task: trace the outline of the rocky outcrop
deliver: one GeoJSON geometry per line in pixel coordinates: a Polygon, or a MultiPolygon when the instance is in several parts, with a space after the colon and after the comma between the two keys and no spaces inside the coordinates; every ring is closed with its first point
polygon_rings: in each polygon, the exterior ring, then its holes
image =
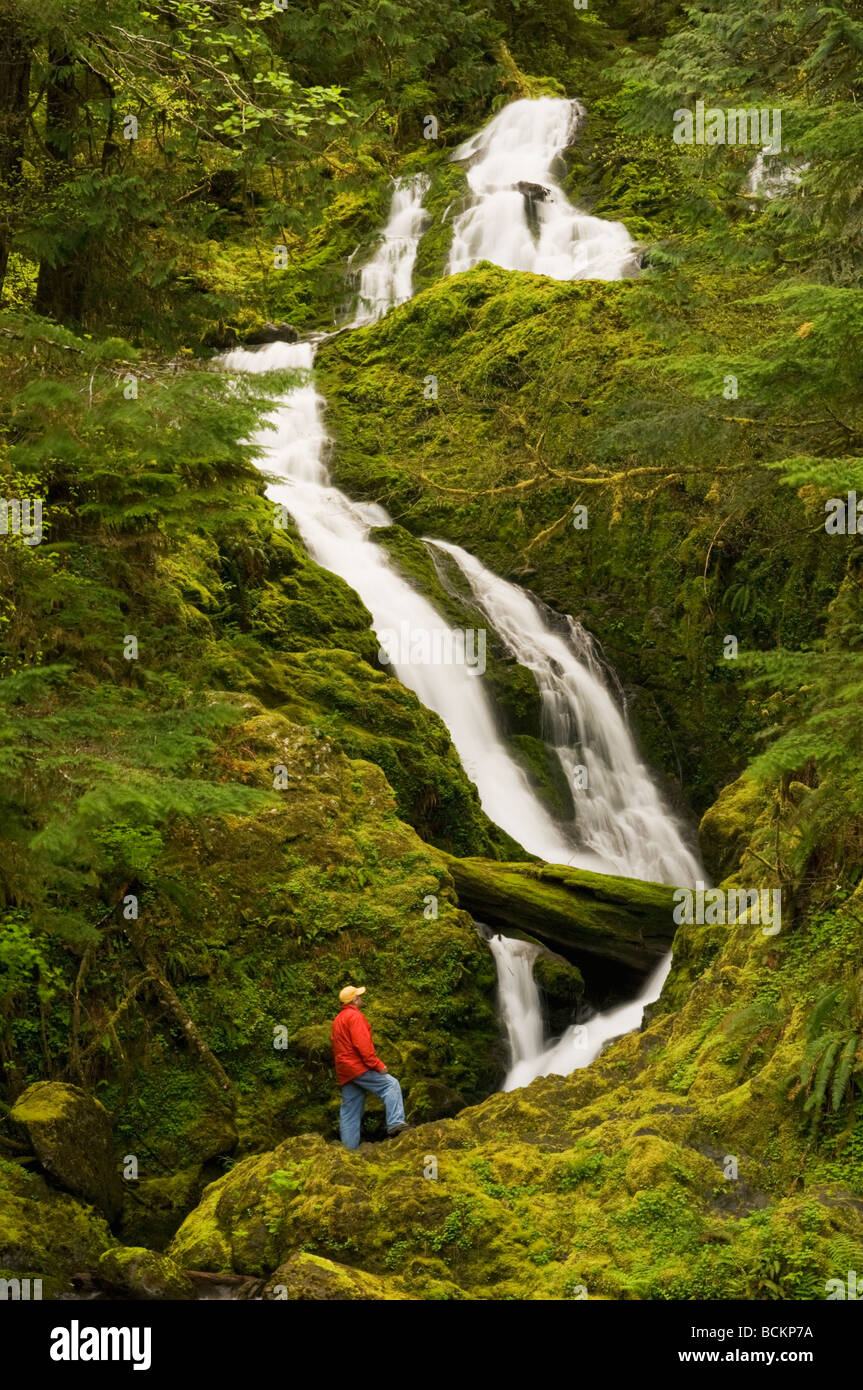
{"type": "Polygon", "coordinates": [[[245,334],[243,340],[245,345],[249,346],[266,345],[278,342],[294,343],[298,341],[299,333],[294,326],[286,322],[273,323],[268,322],[245,334]]]}
{"type": "Polygon", "coordinates": [[[123,1191],[114,1149],[111,1118],[100,1102],[76,1086],[54,1081],[44,1081],[33,1084],[22,1093],[10,1111],[11,1119],[24,1128],[44,1170],[58,1185],[102,1210],[110,1221],[117,1220],[122,1209],[123,1191]]]}

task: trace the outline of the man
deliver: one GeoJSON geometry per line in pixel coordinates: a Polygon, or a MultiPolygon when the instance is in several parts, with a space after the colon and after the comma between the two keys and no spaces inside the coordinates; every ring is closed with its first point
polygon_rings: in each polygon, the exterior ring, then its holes
{"type": "Polygon", "coordinates": [[[384,1100],[387,1134],[392,1137],[410,1128],[406,1123],[400,1084],[375,1054],[371,1030],[361,1011],[365,988],[349,985],[340,990],[339,999],[343,1007],[333,1022],[331,1037],[337,1081],[341,1089],[340,1130],[341,1141],[347,1149],[358,1149],[366,1092],[373,1092],[384,1100]]]}

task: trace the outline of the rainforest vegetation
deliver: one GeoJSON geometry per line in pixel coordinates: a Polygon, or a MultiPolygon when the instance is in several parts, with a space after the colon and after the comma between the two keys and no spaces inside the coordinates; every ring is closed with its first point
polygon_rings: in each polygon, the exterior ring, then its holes
{"type": "MultiPolygon", "coordinates": [[[[0,1278],[38,1277],[54,1297],[84,1274],[139,1297],[192,1298],[189,1270],[240,1275],[300,1299],[566,1299],[812,1299],[863,1258],[863,554],[855,527],[824,529],[833,499],[863,494],[863,5],[860,1],[672,0],[359,0],[0,0],[0,497],[40,504],[41,538],[5,523],[0,539],[0,1278]],[[487,814],[441,720],[381,664],[369,614],[354,590],[309,557],[294,526],[275,527],[251,435],[295,378],[288,371],[229,379],[216,355],[284,324],[301,336],[345,325],[361,265],[385,222],[395,175],[429,178],[412,298],[376,323],[330,335],[317,354],[335,482],[352,498],[384,504],[394,521],[377,536],[396,566],[456,622],[467,610],[430,562],[423,535],[454,541],[589,630],[615,676],[638,747],[717,885],[782,890],[782,933],[767,937],[743,922],[680,925],[666,987],[644,1022],[587,1068],[506,1093],[494,963],[469,911],[492,902],[529,935],[556,913],[559,945],[568,939],[566,895],[487,814]],[[571,203],[628,228],[641,253],[633,278],[564,282],[489,265],[446,276],[452,209],[467,193],[453,150],[510,101],[544,95],[578,97],[587,112],[560,177],[571,203]],[[328,1033],[339,987],[367,983],[376,1047],[402,1082],[413,1131],[355,1154],[341,1148],[328,1033]],[[753,192],[751,147],[674,144],[672,113],[695,104],[782,109],[782,161],[753,192]]],[[[492,642],[487,676],[505,732],[553,812],[568,795],[545,745],[533,679],[492,642]]],[[[626,967],[639,963],[625,913],[657,911],[659,888],[623,883],[614,914],[581,902],[573,931],[606,934],[626,967]]],[[[578,952],[541,963],[547,1008],[563,1025],[592,978],[578,952]]],[[[366,1135],[383,1135],[382,1111],[370,1106],[366,1135]]]]}

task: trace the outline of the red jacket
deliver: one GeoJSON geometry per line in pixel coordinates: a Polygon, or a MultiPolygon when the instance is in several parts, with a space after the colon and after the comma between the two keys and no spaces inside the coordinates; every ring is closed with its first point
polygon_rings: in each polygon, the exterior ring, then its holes
{"type": "Polygon", "coordinates": [[[384,1073],[387,1069],[375,1054],[370,1025],[355,1004],[349,1004],[342,1009],[333,1022],[331,1037],[337,1082],[341,1087],[369,1069],[384,1073]]]}

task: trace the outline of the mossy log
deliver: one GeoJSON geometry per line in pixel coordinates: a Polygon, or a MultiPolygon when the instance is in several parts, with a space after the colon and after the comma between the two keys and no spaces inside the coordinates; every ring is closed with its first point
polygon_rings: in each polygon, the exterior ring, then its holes
{"type": "Polygon", "coordinates": [[[457,858],[446,854],[445,861],[455,883],[460,905],[481,921],[504,932],[528,932],[546,944],[563,949],[569,954],[596,957],[647,972],[670,947],[674,933],[672,886],[594,873],[565,866],[522,863],[502,863],[479,858],[457,858]]]}

